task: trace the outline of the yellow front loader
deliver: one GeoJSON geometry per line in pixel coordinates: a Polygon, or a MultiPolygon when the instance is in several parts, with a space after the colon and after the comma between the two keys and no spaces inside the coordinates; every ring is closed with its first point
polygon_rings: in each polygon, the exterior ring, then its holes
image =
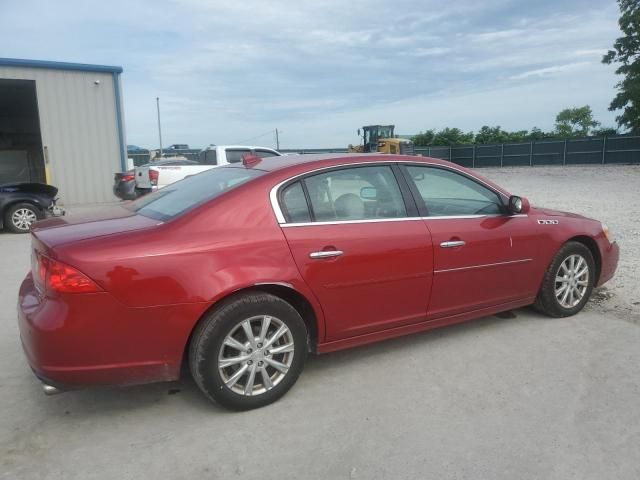
{"type": "MultiPolygon", "coordinates": [[[[393,154],[414,155],[414,146],[412,141],[407,139],[396,138],[394,134],[395,125],[371,125],[362,127],[362,132],[363,144],[355,146],[349,144],[348,149],[349,153],[369,153],[373,152],[389,154],[393,154]]],[[[361,136],[361,132],[358,128],[358,136],[361,136]]]]}

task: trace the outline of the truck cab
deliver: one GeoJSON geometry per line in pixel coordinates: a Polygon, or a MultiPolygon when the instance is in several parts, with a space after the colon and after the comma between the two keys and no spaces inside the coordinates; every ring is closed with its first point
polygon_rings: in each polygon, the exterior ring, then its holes
{"type": "Polygon", "coordinates": [[[268,147],[233,145],[210,145],[201,151],[199,155],[198,164],[190,163],[165,165],[152,163],[135,168],[135,180],[137,194],[143,194],[161,188],[192,175],[217,167],[242,162],[244,155],[255,155],[262,158],[281,156],[279,152],[268,147]]]}

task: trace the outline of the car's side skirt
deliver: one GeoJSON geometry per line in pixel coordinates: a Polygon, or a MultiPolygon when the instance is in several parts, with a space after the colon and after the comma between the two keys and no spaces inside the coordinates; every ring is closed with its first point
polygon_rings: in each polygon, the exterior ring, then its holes
{"type": "Polygon", "coordinates": [[[325,343],[318,344],[316,348],[316,353],[327,353],[389,339],[458,323],[505,311],[530,305],[534,303],[536,297],[531,297],[484,308],[437,319],[433,320],[426,320],[419,323],[394,328],[325,343]]]}

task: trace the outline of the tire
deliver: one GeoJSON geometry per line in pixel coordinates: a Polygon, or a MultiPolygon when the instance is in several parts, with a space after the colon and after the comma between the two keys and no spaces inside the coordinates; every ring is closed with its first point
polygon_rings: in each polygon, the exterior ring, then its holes
{"type": "Polygon", "coordinates": [[[540,291],[534,305],[537,310],[551,317],[559,318],[574,315],[582,310],[589,299],[594,285],[596,271],[594,259],[590,249],[581,243],[572,241],[564,244],[554,257],[545,274],[540,291]],[[571,270],[572,260],[575,268],[571,270]]]}
{"type": "Polygon", "coordinates": [[[4,226],[14,233],[28,233],[32,224],[43,216],[39,208],[32,204],[23,202],[12,205],[6,210],[4,221],[4,226]]]}
{"type": "Polygon", "coordinates": [[[252,292],[233,297],[225,301],[204,317],[194,332],[189,349],[189,366],[194,380],[205,396],[225,407],[235,410],[247,410],[261,407],[274,402],[284,395],[295,383],[304,366],[307,352],[307,330],[304,322],[297,310],[284,300],[270,294],[259,292],[252,292]],[[246,328],[248,324],[254,337],[250,341],[246,328]],[[273,342],[276,333],[282,334],[273,342]],[[261,333],[267,323],[266,334],[261,333]],[[280,353],[272,353],[277,349],[280,353]]]}

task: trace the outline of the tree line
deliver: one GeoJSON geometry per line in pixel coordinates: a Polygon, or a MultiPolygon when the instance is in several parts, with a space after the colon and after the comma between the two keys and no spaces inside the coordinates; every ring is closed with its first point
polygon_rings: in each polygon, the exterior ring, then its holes
{"type": "Polygon", "coordinates": [[[438,131],[431,129],[420,133],[412,137],[414,144],[420,146],[446,146],[454,144],[482,144],[513,143],[529,141],[537,141],[547,139],[562,139],[579,138],[589,136],[615,135],[619,133],[617,129],[612,127],[602,127],[599,121],[594,120],[592,111],[590,106],[586,105],[581,107],[567,108],[558,113],[553,131],[544,131],[537,127],[527,130],[510,131],[504,130],[499,126],[482,126],[478,132],[465,132],[458,128],[445,128],[438,131]]]}

